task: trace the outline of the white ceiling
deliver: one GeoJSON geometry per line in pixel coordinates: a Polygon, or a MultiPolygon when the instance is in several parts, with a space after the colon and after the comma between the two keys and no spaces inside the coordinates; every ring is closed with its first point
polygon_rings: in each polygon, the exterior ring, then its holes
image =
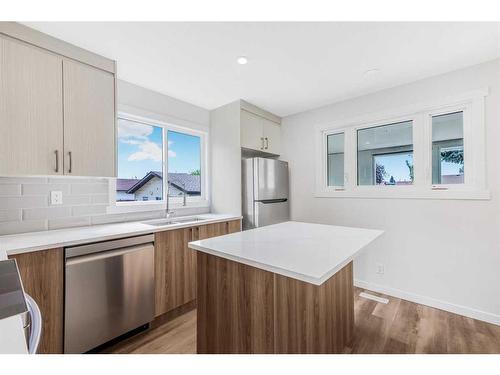
{"type": "Polygon", "coordinates": [[[458,69],[500,57],[500,23],[279,23],[185,23],[91,22],[85,23],[63,22],[56,23],[30,22],[26,25],[118,61],[118,78],[191,103],[207,109],[211,109],[241,98],[281,116],[292,114],[338,101],[406,83],[430,76],[458,69]],[[248,56],[248,65],[237,65],[236,58],[241,55],[248,56]],[[366,70],[377,68],[379,73],[365,75],[366,70]]]}

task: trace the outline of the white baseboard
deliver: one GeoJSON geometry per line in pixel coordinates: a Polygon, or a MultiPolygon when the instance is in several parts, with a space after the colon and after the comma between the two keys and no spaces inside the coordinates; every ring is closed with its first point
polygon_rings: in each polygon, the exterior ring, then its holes
{"type": "Polygon", "coordinates": [[[371,283],[361,280],[354,279],[354,285],[357,287],[373,291],[420,304],[450,312],[500,326],[500,315],[482,311],[464,306],[451,303],[444,301],[407,292],[402,290],[371,283]]]}

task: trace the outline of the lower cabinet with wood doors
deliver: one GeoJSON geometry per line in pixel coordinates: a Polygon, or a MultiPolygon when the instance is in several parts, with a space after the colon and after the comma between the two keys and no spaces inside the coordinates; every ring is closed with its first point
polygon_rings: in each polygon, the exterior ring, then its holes
{"type": "Polygon", "coordinates": [[[42,334],[38,352],[44,354],[63,354],[64,290],[64,269],[63,248],[58,248],[40,251],[32,252],[9,256],[9,258],[16,259],[25,292],[31,296],[37,303],[40,309],[42,317],[42,334]]]}
{"type": "MultiPolygon", "coordinates": [[[[188,248],[187,244],[191,241],[213,237],[239,231],[241,230],[241,219],[165,231],[155,233],[155,315],[160,316],[190,302],[194,303],[196,298],[196,252],[188,248]]],[[[64,248],[59,248],[25,253],[8,256],[16,259],[25,291],[34,298],[41,310],[43,327],[41,341],[38,352],[45,354],[63,354],[64,322],[64,248]]]]}
{"type": "Polygon", "coordinates": [[[159,316],[188,303],[196,299],[196,252],[188,248],[188,243],[196,240],[209,238],[240,231],[241,229],[241,220],[232,220],[223,222],[160,232],[155,233],[155,316],[159,316]]]}

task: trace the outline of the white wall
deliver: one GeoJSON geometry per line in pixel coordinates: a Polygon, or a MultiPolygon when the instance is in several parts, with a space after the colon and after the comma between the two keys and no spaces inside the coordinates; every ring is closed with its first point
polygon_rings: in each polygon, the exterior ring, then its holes
{"type": "Polygon", "coordinates": [[[205,130],[209,129],[210,119],[209,111],[205,109],[153,91],[141,87],[118,79],[117,88],[118,110],[130,113],[136,115],[156,119],[165,122],[200,130],[205,130]]]}
{"type": "Polygon", "coordinates": [[[240,102],[239,100],[218,108],[210,112],[211,131],[210,135],[211,181],[212,211],[216,213],[234,214],[241,215],[241,159],[240,136],[240,102]]]}
{"type": "Polygon", "coordinates": [[[346,101],[287,117],[282,120],[283,160],[288,160],[290,165],[291,215],[294,220],[382,229],[387,232],[366,250],[355,262],[355,277],[359,285],[481,319],[500,324],[500,157],[498,152],[500,141],[500,60],[490,62],[346,101]],[[315,187],[315,142],[314,125],[347,119],[453,95],[486,87],[491,90],[485,104],[485,116],[487,139],[487,179],[492,199],[484,201],[462,200],[378,199],[339,198],[315,198],[313,194],[315,187]],[[375,274],[377,262],[385,264],[385,275],[375,274]]]}

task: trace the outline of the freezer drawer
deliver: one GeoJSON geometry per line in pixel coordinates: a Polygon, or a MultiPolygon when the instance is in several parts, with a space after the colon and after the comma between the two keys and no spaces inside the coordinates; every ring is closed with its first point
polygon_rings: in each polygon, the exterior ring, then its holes
{"type": "Polygon", "coordinates": [[[121,247],[111,250],[89,253],[89,249],[85,249],[86,254],[70,257],[71,249],[66,249],[65,327],[64,348],[65,353],[83,353],[131,330],[152,321],[154,316],[154,248],[152,243],[147,243],[121,247]]]}
{"type": "Polygon", "coordinates": [[[260,227],[279,223],[284,222],[289,220],[289,204],[288,200],[284,201],[272,201],[256,202],[254,203],[255,217],[254,227],[260,227]]]}

